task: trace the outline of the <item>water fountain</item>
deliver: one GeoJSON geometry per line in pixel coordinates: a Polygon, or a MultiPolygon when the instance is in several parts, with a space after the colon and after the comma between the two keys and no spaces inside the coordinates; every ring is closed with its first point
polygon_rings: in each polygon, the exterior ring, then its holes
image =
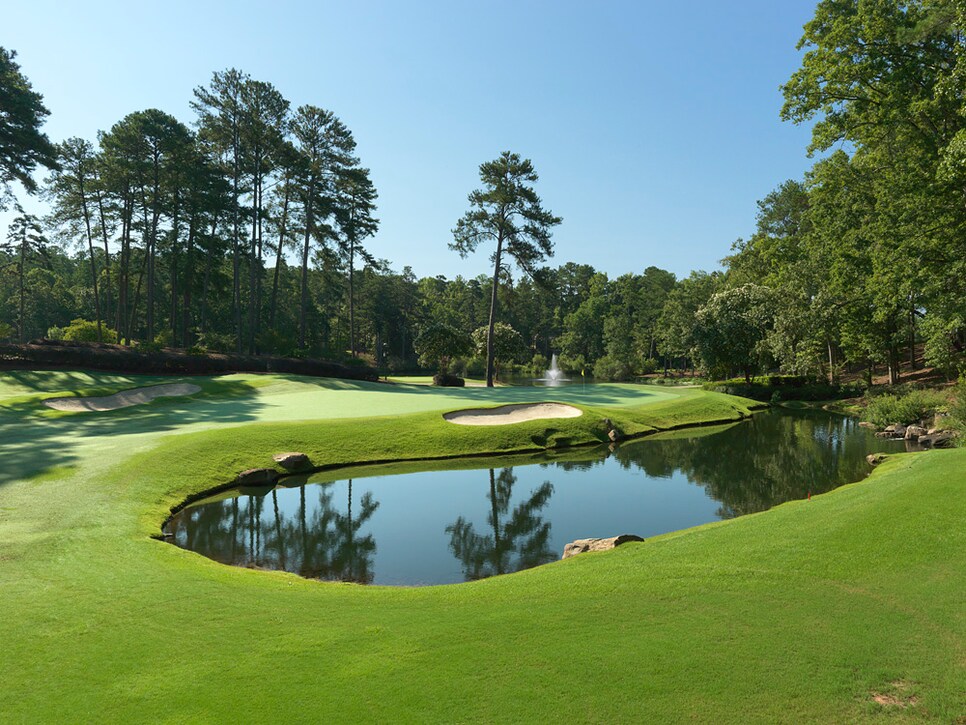
{"type": "Polygon", "coordinates": [[[546,370],[544,378],[539,379],[539,382],[543,382],[548,386],[555,386],[565,382],[569,382],[569,379],[563,377],[563,372],[558,366],[557,354],[553,354],[551,360],[551,364],[550,368],[546,370]]]}

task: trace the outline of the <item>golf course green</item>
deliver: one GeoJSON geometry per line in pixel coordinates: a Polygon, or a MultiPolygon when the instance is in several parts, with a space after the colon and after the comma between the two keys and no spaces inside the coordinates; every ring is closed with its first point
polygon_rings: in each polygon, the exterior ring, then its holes
{"type": "Polygon", "coordinates": [[[316,582],[288,574],[228,567],[159,540],[162,522],[186,499],[227,483],[241,470],[272,465],[273,453],[299,450],[323,466],[534,450],[606,441],[605,417],[629,436],[712,422],[739,421],[752,413],[752,401],[699,390],[616,385],[436,389],[428,386],[263,375],[181,378],[91,372],[0,372],[0,722],[277,722],[408,721],[435,722],[963,722],[966,699],[966,449],[893,456],[863,481],[767,511],[478,582],[437,587],[397,588],[316,582]],[[584,410],[580,417],[483,427],[452,425],[440,415],[451,410],[541,401],[566,403],[584,410]],[[109,394],[143,385],[195,383],[201,392],[110,411],[64,413],[42,405],[46,398],[109,394]]]}

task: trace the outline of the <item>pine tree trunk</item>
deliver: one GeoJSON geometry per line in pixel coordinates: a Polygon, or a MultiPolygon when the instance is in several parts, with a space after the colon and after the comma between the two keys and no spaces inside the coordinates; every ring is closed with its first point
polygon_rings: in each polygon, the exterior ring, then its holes
{"type": "Polygon", "coordinates": [[[909,312],[909,326],[908,335],[910,371],[914,371],[917,369],[916,352],[916,340],[915,317],[915,311],[914,309],[909,312]]]}
{"type": "Polygon", "coordinates": [[[100,299],[98,288],[96,263],[94,250],[92,229],[89,210],[83,184],[83,179],[79,178],[79,190],[86,229],[90,258],[93,292],[95,303],[95,312],[97,320],[97,342],[103,341],[100,299]]]}
{"type": "Polygon", "coordinates": [[[95,188],[95,194],[98,206],[98,210],[105,257],[104,269],[105,273],[105,304],[104,309],[106,313],[109,313],[111,306],[111,260],[109,250],[109,243],[102,197],[99,189],[95,188]]]}
{"type": "Polygon", "coordinates": [[[300,315],[299,320],[299,335],[298,344],[300,349],[304,350],[306,346],[306,322],[308,302],[308,276],[307,271],[310,247],[311,231],[313,222],[311,194],[314,194],[314,188],[311,188],[306,210],[306,224],[304,236],[301,271],[300,315]]]}
{"type": "Polygon", "coordinates": [[[185,272],[183,283],[182,314],[182,347],[187,348],[191,345],[190,322],[191,290],[194,276],[193,271],[194,243],[197,222],[193,214],[189,223],[188,237],[186,243],[185,272]]]}
{"type": "Polygon", "coordinates": [[[497,307],[497,294],[502,252],[503,239],[502,233],[497,242],[497,249],[495,255],[495,265],[492,283],[491,294],[491,300],[488,325],[487,340],[486,381],[486,387],[494,387],[494,363],[495,359],[494,342],[494,335],[497,307]]]}
{"type": "Polygon", "coordinates": [[[270,327],[274,330],[276,321],[277,299],[279,282],[280,268],[283,257],[283,248],[286,231],[288,210],[290,195],[288,180],[286,178],[286,183],[282,215],[280,225],[276,259],[273,280],[270,308],[270,327]]]}
{"type": "MultiPolygon", "coordinates": [[[[156,293],[155,258],[158,228],[160,217],[160,180],[159,157],[156,151],[154,159],[153,195],[152,200],[153,205],[150,231],[147,246],[147,342],[154,342],[155,336],[155,309],[156,293]]],[[[145,205],[145,216],[147,210],[145,205]]]]}
{"type": "Polygon", "coordinates": [[[233,236],[232,240],[233,282],[233,309],[236,337],[236,353],[241,354],[243,341],[242,319],[240,289],[240,240],[241,226],[240,221],[239,188],[240,167],[239,169],[240,142],[237,115],[233,120],[232,154],[233,160],[233,178],[232,182],[233,200],[233,236]]]}
{"type": "Polygon", "coordinates": [[[25,224],[20,249],[20,259],[18,272],[19,284],[19,300],[18,339],[20,344],[25,344],[25,275],[26,253],[26,239],[27,233],[25,224]]]}
{"type": "Polygon", "coordinates": [[[349,283],[349,324],[350,350],[352,357],[356,357],[355,328],[354,319],[354,243],[350,238],[348,279],[349,283]]]}
{"type": "Polygon", "coordinates": [[[257,237],[258,219],[260,211],[260,203],[259,192],[260,176],[257,171],[261,163],[260,150],[256,148],[254,161],[256,172],[253,176],[252,182],[253,208],[251,235],[249,250],[249,282],[248,305],[248,354],[252,355],[255,351],[255,343],[257,308],[257,296],[256,291],[258,271],[257,237]]]}

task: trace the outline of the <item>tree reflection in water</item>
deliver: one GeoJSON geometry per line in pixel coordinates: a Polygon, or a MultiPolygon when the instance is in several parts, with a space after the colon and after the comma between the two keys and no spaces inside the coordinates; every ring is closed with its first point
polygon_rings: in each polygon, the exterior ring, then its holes
{"type": "Polygon", "coordinates": [[[289,571],[305,577],[336,581],[371,583],[373,579],[372,561],[376,551],[376,544],[372,534],[360,535],[360,530],[370,519],[379,506],[369,491],[361,496],[357,511],[353,511],[352,480],[349,479],[346,512],[336,510],[333,487],[313,486],[307,491],[317,494],[317,505],[310,507],[306,499],[307,487],[300,487],[299,506],[294,516],[286,516],[279,508],[277,491],[271,491],[271,515],[264,516],[264,496],[238,497],[186,510],[175,532],[179,545],[198,551],[221,562],[236,565],[289,571]]]}
{"type": "Polygon", "coordinates": [[[548,480],[531,493],[530,497],[515,507],[508,518],[513,486],[518,482],[512,468],[503,468],[497,477],[493,468],[489,470],[489,492],[490,510],[487,520],[491,533],[477,534],[474,525],[461,516],[452,524],[446,527],[446,533],[450,535],[450,549],[461,562],[464,577],[469,581],[530,568],[557,559],[549,546],[551,525],[536,514],[546,506],[553,492],[553,485],[548,480]]]}
{"type": "Polygon", "coordinates": [[[168,525],[178,545],[226,563],[283,570],[318,579],[397,584],[434,584],[479,579],[539,565],[556,559],[567,541],[593,535],[639,534],[644,537],[766,509],[860,479],[870,471],[864,457],[872,452],[901,450],[902,444],[878,439],[850,419],[824,412],[772,410],[729,428],[695,430],[679,437],[626,442],[610,454],[604,448],[554,452],[543,457],[503,458],[472,462],[487,468],[417,473],[391,473],[366,480],[366,493],[360,497],[352,481],[314,484],[202,504],[185,510],[168,525]],[[457,516],[483,503],[478,481],[488,475],[487,513],[457,516]],[[375,535],[382,545],[377,556],[375,535]]]}
{"type": "Polygon", "coordinates": [[[718,516],[728,518],[763,511],[784,502],[831,490],[841,485],[861,479],[869,470],[864,456],[875,450],[896,450],[886,441],[878,441],[857,426],[856,420],[821,412],[798,412],[792,415],[782,411],[766,411],[741,424],[705,437],[644,441],[621,446],[613,454],[623,468],[639,468],[652,478],[668,478],[679,470],[692,483],[703,486],[710,496],[720,502],[718,516]]]}

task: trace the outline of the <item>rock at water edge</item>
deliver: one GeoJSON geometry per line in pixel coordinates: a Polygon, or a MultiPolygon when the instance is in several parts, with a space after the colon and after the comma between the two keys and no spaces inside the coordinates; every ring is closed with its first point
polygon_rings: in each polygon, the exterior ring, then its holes
{"type": "Polygon", "coordinates": [[[566,545],[563,552],[562,560],[576,555],[580,553],[609,550],[628,542],[644,542],[643,538],[636,535],[625,534],[614,537],[606,538],[592,538],[576,540],[566,545]]]}
{"type": "Polygon", "coordinates": [[[277,463],[284,469],[290,471],[303,468],[309,465],[309,459],[306,454],[299,452],[286,452],[273,455],[273,460],[277,463]]]}

